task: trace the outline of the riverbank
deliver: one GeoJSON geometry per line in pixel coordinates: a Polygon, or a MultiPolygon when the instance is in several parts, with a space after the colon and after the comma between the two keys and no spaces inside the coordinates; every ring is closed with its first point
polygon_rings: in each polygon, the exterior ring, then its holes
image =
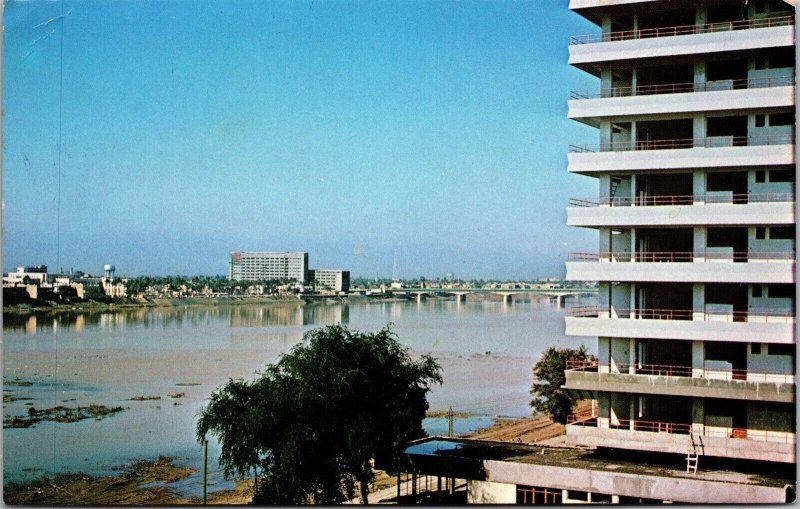
{"type": "MultiPolygon", "coordinates": [[[[194,469],[175,466],[170,458],[162,457],[156,460],[136,462],[127,467],[122,474],[114,476],[90,476],[79,473],[60,476],[54,479],[44,478],[25,484],[10,484],[4,488],[4,502],[9,505],[166,505],[195,505],[203,503],[201,497],[181,497],[169,485],[192,475],[194,469]]],[[[493,425],[465,436],[469,438],[531,444],[553,439],[564,435],[564,426],[553,422],[549,417],[539,416],[519,419],[497,419],[493,425]]],[[[253,479],[238,480],[234,489],[216,491],[208,495],[208,505],[247,505],[252,499],[253,479]]],[[[396,478],[378,470],[372,492],[377,492],[395,486],[396,478]]],[[[577,407],[578,412],[589,407],[589,402],[581,402],[577,407]]]]}
{"type": "MultiPolygon", "coordinates": [[[[195,470],[175,466],[170,458],[162,457],[156,460],[136,462],[127,467],[122,474],[114,476],[89,476],[81,473],[62,475],[52,479],[46,477],[27,484],[10,484],[3,489],[3,502],[8,505],[34,505],[38,506],[55,505],[63,506],[70,505],[86,506],[105,505],[153,505],[202,504],[202,497],[183,498],[177,495],[170,485],[191,475],[195,470]]],[[[234,489],[217,491],[208,495],[208,503],[214,505],[243,505],[249,503],[252,498],[252,481],[246,480],[237,483],[234,489]]]]}
{"type": "MultiPolygon", "coordinates": [[[[295,304],[334,303],[351,302],[355,303],[368,302],[408,302],[412,297],[376,296],[367,296],[358,294],[342,296],[333,295],[327,296],[296,296],[292,295],[276,296],[238,296],[163,298],[150,297],[144,298],[122,298],[105,301],[93,300],[78,302],[59,303],[52,301],[38,300],[31,303],[3,307],[3,314],[23,316],[39,313],[84,312],[100,312],[120,310],[131,310],[148,308],[206,307],[275,304],[295,304]]],[[[431,299],[445,300],[452,297],[435,296],[431,299]]]]}

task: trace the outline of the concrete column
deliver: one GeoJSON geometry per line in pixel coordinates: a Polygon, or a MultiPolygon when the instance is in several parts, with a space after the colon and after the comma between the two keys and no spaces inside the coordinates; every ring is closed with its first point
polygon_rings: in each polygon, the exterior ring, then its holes
{"type": "Polygon", "coordinates": [[[632,375],[636,373],[635,365],[636,359],[636,342],[635,338],[629,338],[629,346],[628,373],[632,375]]]}
{"type": "Polygon", "coordinates": [[[704,400],[701,398],[692,398],[692,430],[694,434],[702,434],[704,426],[704,400]]]}
{"type": "Polygon", "coordinates": [[[705,5],[701,5],[696,8],[695,15],[695,21],[696,25],[701,26],[707,24],[707,8],[705,5]]]}
{"type": "Polygon", "coordinates": [[[602,227],[598,229],[599,231],[599,253],[606,253],[610,252],[612,248],[611,243],[611,229],[607,227],[602,227]]]}
{"type": "Polygon", "coordinates": [[[631,79],[632,95],[637,95],[636,90],[637,92],[638,75],[637,70],[638,69],[634,67],[631,71],[632,71],[631,79]]]}
{"type": "Polygon", "coordinates": [[[693,319],[698,320],[705,321],[705,306],[704,283],[694,283],[693,286],[693,319]]]}
{"type": "Polygon", "coordinates": [[[699,378],[703,376],[704,358],[704,342],[695,340],[696,341],[692,341],[692,377],[699,378]]]}
{"type": "Polygon", "coordinates": [[[705,146],[700,142],[696,140],[702,140],[706,137],[706,120],[703,114],[695,114],[693,117],[693,139],[696,141],[694,147],[705,146]]]}
{"type": "Polygon", "coordinates": [[[697,226],[693,228],[693,248],[694,260],[700,262],[705,261],[705,257],[707,242],[707,226],[697,226]]]}
{"type": "Polygon", "coordinates": [[[423,299],[423,295],[422,293],[418,293],[417,296],[417,303],[421,303],[423,299]]]}
{"type": "Polygon", "coordinates": [[[692,194],[696,197],[694,201],[698,201],[698,198],[703,197],[706,193],[706,172],[699,170],[693,171],[693,181],[692,194]]]}
{"type": "Polygon", "coordinates": [[[635,428],[634,421],[636,416],[635,413],[635,395],[629,395],[629,429],[634,432],[635,428]]]}
{"type": "Polygon", "coordinates": [[[610,68],[603,68],[600,73],[601,85],[601,89],[610,89],[613,85],[613,76],[612,72],[610,68]]]}
{"type": "Polygon", "coordinates": [[[606,145],[611,143],[612,133],[612,127],[610,121],[601,121],[599,126],[600,142],[601,145],[606,145]]]}
{"type": "Polygon", "coordinates": [[[513,299],[511,294],[507,294],[503,296],[503,302],[507,304],[509,304],[513,302],[513,299]]]}
{"type": "Polygon", "coordinates": [[[610,337],[598,337],[598,373],[608,373],[610,364],[610,337]]]}
{"type": "MultiPolygon", "coordinates": [[[[610,193],[610,175],[606,174],[602,174],[604,175],[599,176],[598,180],[599,184],[599,190],[598,197],[600,198],[605,197],[609,197],[610,193]]],[[[610,142],[610,135],[609,140],[610,142]]]]}
{"type": "Polygon", "coordinates": [[[706,68],[706,62],[702,57],[695,60],[694,65],[694,82],[696,85],[705,83],[707,81],[706,68]]]}

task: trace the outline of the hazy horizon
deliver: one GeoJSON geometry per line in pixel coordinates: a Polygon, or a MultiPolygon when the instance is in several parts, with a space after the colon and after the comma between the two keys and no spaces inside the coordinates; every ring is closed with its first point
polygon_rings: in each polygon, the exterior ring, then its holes
{"type": "Polygon", "coordinates": [[[310,267],[350,270],[353,277],[391,277],[395,250],[400,278],[442,277],[449,272],[462,279],[530,279],[563,276],[566,254],[596,247],[596,233],[565,226],[567,199],[597,195],[596,182],[566,173],[568,144],[595,141],[595,131],[565,118],[569,91],[599,88],[597,80],[567,65],[568,36],[596,30],[567,9],[567,0],[490,2],[468,1],[299,1],[198,3],[163,0],[148,2],[13,0],[5,4],[3,54],[4,153],[3,158],[3,269],[38,264],[101,273],[103,263],[115,263],[118,275],[225,275],[231,251],[308,251],[310,267]]]}

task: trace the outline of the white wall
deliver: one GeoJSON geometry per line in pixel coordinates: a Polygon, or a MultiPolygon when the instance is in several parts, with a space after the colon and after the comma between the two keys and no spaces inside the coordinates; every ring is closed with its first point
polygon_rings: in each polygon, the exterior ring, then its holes
{"type": "Polygon", "coordinates": [[[485,481],[467,480],[467,504],[516,504],[516,484],[510,484],[485,481]]]}

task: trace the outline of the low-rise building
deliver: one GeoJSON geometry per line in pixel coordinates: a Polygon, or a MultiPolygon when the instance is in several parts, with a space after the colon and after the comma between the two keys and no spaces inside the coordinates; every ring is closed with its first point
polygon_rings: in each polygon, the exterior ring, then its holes
{"type": "Polygon", "coordinates": [[[322,269],[309,270],[309,280],[314,282],[319,287],[316,289],[325,289],[336,292],[345,292],[350,290],[350,272],[344,270],[322,269]]]}

